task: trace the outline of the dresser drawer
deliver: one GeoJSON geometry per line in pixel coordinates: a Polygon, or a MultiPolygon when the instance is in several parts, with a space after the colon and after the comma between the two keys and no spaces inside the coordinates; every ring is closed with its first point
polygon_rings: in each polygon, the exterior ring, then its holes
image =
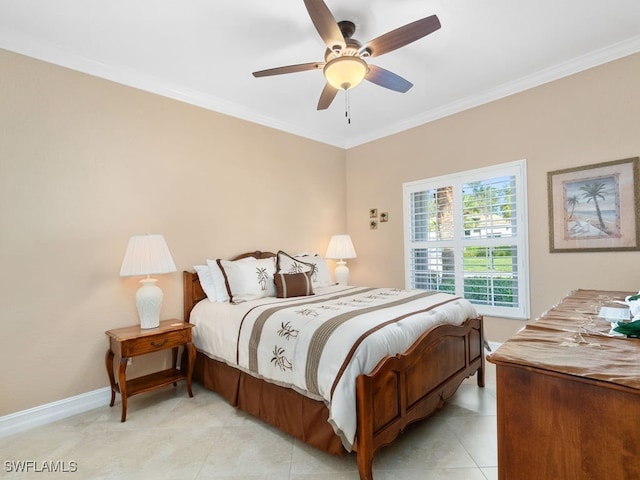
{"type": "Polygon", "coordinates": [[[137,338],[129,339],[121,342],[120,349],[120,353],[122,357],[131,357],[165,349],[181,346],[191,341],[191,329],[187,328],[177,331],[165,332],[152,335],[147,335],[137,338]]]}

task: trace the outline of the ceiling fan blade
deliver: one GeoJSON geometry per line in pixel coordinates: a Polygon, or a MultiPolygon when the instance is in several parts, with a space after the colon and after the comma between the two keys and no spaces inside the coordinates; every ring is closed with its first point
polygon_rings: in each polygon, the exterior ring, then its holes
{"type": "Polygon", "coordinates": [[[369,64],[369,70],[365,78],[366,80],[383,87],[402,93],[404,93],[410,89],[413,85],[412,83],[394,73],[377,66],[369,64]]]}
{"type": "Polygon", "coordinates": [[[368,42],[360,51],[368,51],[371,57],[379,56],[402,47],[415,41],[437,30],[442,26],[436,14],[428,17],[418,20],[386,33],[368,42]]]}
{"type": "Polygon", "coordinates": [[[325,63],[314,62],[310,63],[300,64],[273,68],[259,71],[253,72],[253,77],[260,77],[277,75],[300,72],[305,71],[323,68],[324,64],[325,63]]]}
{"type": "Polygon", "coordinates": [[[342,50],[346,47],[345,41],[341,31],[334,17],[323,0],[305,0],[304,2],[310,17],[315,27],[329,50],[335,51],[342,50]]]}
{"type": "Polygon", "coordinates": [[[339,90],[335,88],[327,82],[322,92],[317,106],[317,110],[324,110],[328,108],[331,104],[335,97],[338,91],[339,90]]]}

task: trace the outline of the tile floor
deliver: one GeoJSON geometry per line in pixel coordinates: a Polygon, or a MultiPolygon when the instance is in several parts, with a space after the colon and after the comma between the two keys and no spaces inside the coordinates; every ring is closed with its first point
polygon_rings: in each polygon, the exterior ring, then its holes
{"type": "MultiPolygon", "coordinates": [[[[335,457],[312,448],[233,408],[215,394],[194,384],[194,398],[187,397],[185,385],[177,386],[130,398],[127,421],[121,424],[119,399],[113,408],[102,407],[44,426],[0,439],[0,477],[10,479],[29,478],[140,479],[319,480],[358,480],[355,455],[335,457]],[[7,466],[21,460],[33,460],[41,471],[45,462],[59,462],[68,468],[76,461],[76,473],[9,472],[7,466]]],[[[374,461],[375,480],[497,480],[495,368],[487,362],[486,388],[477,388],[474,376],[466,381],[443,409],[430,418],[409,428],[396,443],[379,451],[374,461]]]]}

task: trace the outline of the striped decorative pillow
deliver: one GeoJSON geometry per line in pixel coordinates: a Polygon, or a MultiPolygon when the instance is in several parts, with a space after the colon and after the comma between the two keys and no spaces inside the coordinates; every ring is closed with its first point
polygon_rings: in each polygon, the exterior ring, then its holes
{"type": "Polygon", "coordinates": [[[274,279],[276,287],[276,294],[277,298],[288,298],[292,297],[313,295],[312,276],[312,272],[290,273],[277,272],[274,276],[274,279]]]}

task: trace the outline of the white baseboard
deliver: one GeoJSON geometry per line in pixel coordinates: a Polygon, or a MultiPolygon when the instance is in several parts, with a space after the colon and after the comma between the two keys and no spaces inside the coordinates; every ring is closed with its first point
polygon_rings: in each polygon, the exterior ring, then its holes
{"type": "Polygon", "coordinates": [[[22,431],[46,424],[99,407],[106,405],[110,402],[111,396],[111,390],[109,386],[96,390],[58,401],[36,407],[0,417],[0,437],[11,435],[22,431]]]}

